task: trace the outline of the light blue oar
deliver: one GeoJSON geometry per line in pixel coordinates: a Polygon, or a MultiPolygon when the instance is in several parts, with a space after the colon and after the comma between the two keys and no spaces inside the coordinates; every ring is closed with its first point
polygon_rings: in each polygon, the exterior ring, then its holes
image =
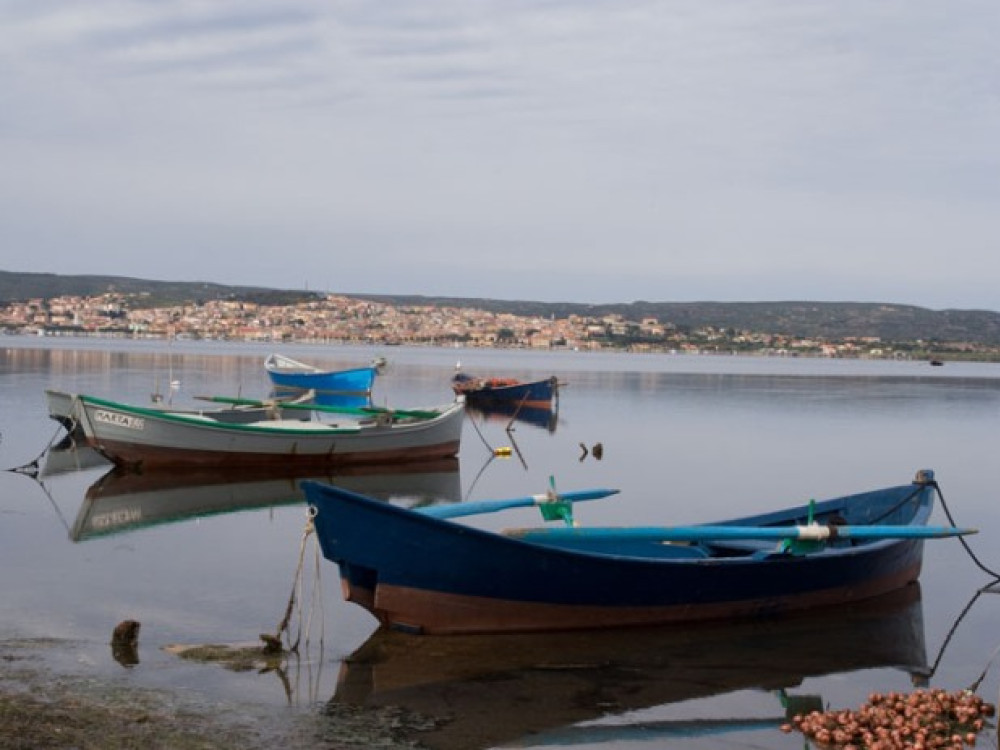
{"type": "Polygon", "coordinates": [[[665,527],[584,528],[568,527],[525,529],[508,532],[508,536],[514,536],[526,541],[553,542],[575,540],[621,540],[663,542],[687,542],[741,540],[792,540],[825,542],[840,539],[876,540],[889,539],[922,539],[954,537],[977,533],[975,529],[949,527],[873,525],[869,526],[812,524],[803,526],[765,527],[716,525],[665,527]]]}
{"type": "Polygon", "coordinates": [[[431,506],[419,509],[420,513],[440,519],[447,519],[465,516],[491,513],[517,507],[544,507],[548,503],[571,503],[604,498],[619,493],[618,489],[591,489],[561,493],[554,496],[549,493],[538,494],[519,498],[472,501],[449,505],[431,506]]]}

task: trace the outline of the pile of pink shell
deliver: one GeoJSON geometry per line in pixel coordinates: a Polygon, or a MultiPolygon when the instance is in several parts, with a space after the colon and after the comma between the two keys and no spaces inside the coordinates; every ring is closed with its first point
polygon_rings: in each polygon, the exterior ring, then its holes
{"type": "Polygon", "coordinates": [[[780,727],[785,733],[797,730],[819,744],[844,750],[892,750],[904,748],[914,750],[958,750],[975,744],[978,735],[996,709],[973,692],[966,690],[949,693],[942,689],[918,690],[911,693],[872,693],[867,703],[856,710],[814,711],[806,715],[796,715],[790,723],[780,727]]]}

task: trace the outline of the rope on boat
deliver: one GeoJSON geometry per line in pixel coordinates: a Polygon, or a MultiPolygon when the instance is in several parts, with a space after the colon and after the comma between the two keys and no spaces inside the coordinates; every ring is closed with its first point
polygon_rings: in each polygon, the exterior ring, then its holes
{"type": "Polygon", "coordinates": [[[475,421],[470,414],[470,421],[473,425],[474,428],[484,445],[491,455],[496,455],[495,449],[492,447],[483,435],[475,421]]]}
{"type": "MultiPolygon", "coordinates": [[[[306,644],[308,648],[313,615],[318,609],[320,613],[324,613],[323,589],[321,582],[321,572],[323,560],[318,543],[314,543],[314,567],[313,576],[314,584],[312,588],[312,594],[309,612],[309,616],[306,622],[306,644]]],[[[320,632],[319,639],[321,644],[325,641],[325,618],[320,616],[320,632]]],[[[313,514],[316,508],[312,508],[313,514]]]]}
{"type": "MultiPolygon", "coordinates": [[[[959,535],[959,540],[974,563],[984,572],[993,577],[994,581],[978,590],[974,594],[953,622],[940,647],[934,661],[925,674],[919,675],[925,680],[929,680],[936,672],[949,645],[962,622],[982,595],[990,590],[992,585],[1000,579],[1000,575],[991,570],[978,559],[965,539],[959,535]]],[[[966,690],[975,693],[979,688],[1000,651],[999,645],[991,653],[980,675],[966,690]]],[[[927,483],[933,486],[941,502],[942,509],[953,528],[958,528],[938,482],[936,480],[927,483]]],[[[897,509],[910,500],[919,489],[909,495],[887,513],[882,515],[879,520],[897,509]]]]}
{"type": "MultiPolygon", "coordinates": [[[[980,597],[986,591],[985,587],[976,591],[953,622],[948,632],[944,638],[936,656],[932,664],[926,671],[926,680],[935,674],[949,645],[953,639],[960,625],[980,597]]],[[[981,679],[974,684],[978,684],[981,679]]],[[[988,669],[989,663],[985,669],[988,669]]]]}
{"type": "MultiPolygon", "coordinates": [[[[64,428],[62,426],[58,426],[49,441],[39,454],[32,460],[20,466],[8,468],[7,471],[11,472],[24,474],[33,477],[37,477],[40,469],[40,461],[46,454],[57,442],[56,438],[64,428]]],[[[73,426],[75,429],[75,422],[73,426]]]]}
{"type": "MultiPolygon", "coordinates": [[[[1000,574],[992,570],[982,563],[975,554],[966,540],[960,536],[959,540],[974,563],[977,567],[995,580],[1000,580],[1000,574]]],[[[942,508],[948,520],[953,527],[957,527],[938,482],[935,480],[930,483],[935,489],[941,501],[942,508]]]]}
{"type": "Polygon", "coordinates": [[[483,475],[488,467],[496,457],[496,453],[491,453],[490,455],[479,470],[474,478],[465,494],[464,500],[468,500],[472,495],[472,493],[476,486],[479,480],[483,475]]]}
{"type": "MultiPolygon", "coordinates": [[[[315,550],[314,573],[314,583],[308,617],[304,617],[302,607],[303,597],[303,574],[306,549],[309,538],[314,537],[315,527],[313,519],[317,510],[310,505],[305,527],[301,538],[298,562],[289,599],[282,619],[274,636],[260,636],[267,642],[280,644],[283,633],[287,635],[289,640],[288,651],[297,653],[303,636],[308,646],[312,619],[318,600],[322,609],[322,595],[320,581],[321,566],[318,544],[315,550]],[[293,642],[290,626],[293,615],[296,611],[296,602],[298,602],[298,629],[293,642]]],[[[324,636],[321,631],[321,641],[324,636]]]]}
{"type": "Polygon", "coordinates": [[[980,675],[968,689],[971,692],[977,692],[981,684],[985,678],[992,664],[998,653],[1000,653],[1000,646],[997,646],[993,651],[988,659],[985,667],[980,675]]]}
{"type": "Polygon", "coordinates": [[[514,424],[520,413],[523,406],[526,402],[528,397],[528,393],[524,394],[518,403],[505,429],[505,430],[509,435],[514,429],[514,424]]]}

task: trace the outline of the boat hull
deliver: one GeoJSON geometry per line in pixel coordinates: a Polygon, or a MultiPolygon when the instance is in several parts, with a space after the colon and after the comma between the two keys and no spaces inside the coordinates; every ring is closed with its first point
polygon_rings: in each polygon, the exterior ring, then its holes
{"type": "Polygon", "coordinates": [[[265,369],[273,385],[278,389],[295,390],[313,390],[320,394],[367,396],[371,393],[378,369],[375,365],[334,371],[322,371],[286,358],[271,356],[265,362],[265,369]]]}
{"type": "MultiPolygon", "coordinates": [[[[757,553],[708,557],[688,556],[691,547],[659,544],[655,553],[596,553],[537,544],[408,512],[323,485],[305,483],[307,498],[317,507],[316,531],[326,557],[339,564],[345,597],[369,609],[385,625],[414,632],[441,634],[558,630],[757,617],[808,608],[843,604],[887,593],[919,578],[924,543],[918,539],[888,540],[828,546],[819,552],[798,555],[778,553],[760,546],[757,553]]],[[[929,485],[913,484],[821,503],[819,513],[841,513],[853,523],[875,518],[868,514],[900,502],[909,514],[904,522],[925,526],[934,493],[929,485]]],[[[808,510],[801,508],[738,521],[748,525],[780,524],[804,518],[808,510]]]]}
{"type": "Polygon", "coordinates": [[[58,422],[68,430],[72,430],[75,426],[75,422],[73,417],[75,394],[51,389],[46,389],[45,394],[48,411],[50,417],[58,422]]]}
{"type": "Polygon", "coordinates": [[[264,420],[246,424],[223,423],[209,417],[169,413],[82,396],[78,400],[79,420],[89,445],[119,465],[146,468],[189,466],[276,468],[335,467],[431,460],[458,455],[463,417],[463,405],[458,402],[442,408],[437,416],[426,418],[344,420],[341,424],[291,420],[264,420]]]}
{"type": "Polygon", "coordinates": [[[456,379],[453,383],[453,391],[459,395],[464,395],[469,403],[492,404],[508,404],[539,408],[550,408],[558,388],[558,380],[554,377],[538,381],[509,383],[501,380],[487,379],[456,379]]]}

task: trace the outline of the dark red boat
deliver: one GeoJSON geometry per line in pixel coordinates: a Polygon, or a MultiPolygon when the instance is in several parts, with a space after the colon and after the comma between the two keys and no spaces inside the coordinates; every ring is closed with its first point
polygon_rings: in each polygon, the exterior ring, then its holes
{"type": "Polygon", "coordinates": [[[458,395],[464,395],[469,403],[501,403],[531,407],[549,407],[558,393],[559,383],[555,376],[535,381],[522,381],[510,378],[493,377],[489,378],[476,377],[465,373],[457,373],[452,380],[452,389],[458,395]]]}

